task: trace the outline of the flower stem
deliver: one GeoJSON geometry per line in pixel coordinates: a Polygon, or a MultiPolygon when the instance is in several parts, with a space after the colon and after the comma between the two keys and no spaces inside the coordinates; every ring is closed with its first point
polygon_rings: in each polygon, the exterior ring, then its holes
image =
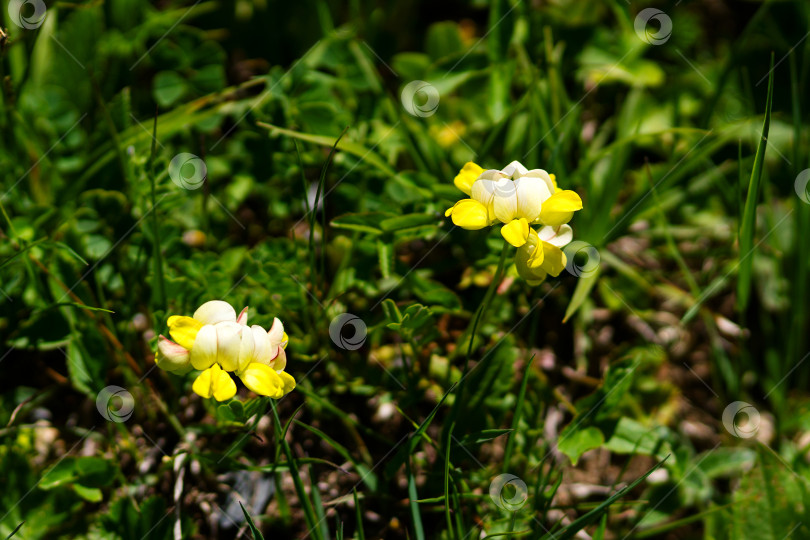
{"type": "Polygon", "coordinates": [[[158,217],[157,213],[156,182],[154,170],[154,161],[156,153],[158,112],[156,109],[153,127],[151,150],[147,168],[147,174],[149,178],[151,186],[152,217],[153,241],[153,262],[156,281],[157,285],[153,292],[153,297],[155,305],[165,308],[167,295],[166,294],[161,246],[158,217]]]}
{"type": "Polygon", "coordinates": [[[501,281],[503,276],[506,258],[510,245],[504,241],[497,268],[490,284],[481,303],[476,311],[470,331],[469,341],[465,359],[464,367],[461,378],[459,382],[459,387],[456,398],[453,404],[450,415],[451,423],[454,421],[464,400],[465,390],[465,381],[469,372],[470,358],[472,354],[476,334],[484,314],[488,309],[497,288],[501,281]]]}
{"type": "Polygon", "coordinates": [[[468,372],[469,362],[471,356],[478,327],[484,314],[488,309],[497,287],[500,283],[502,279],[507,252],[509,251],[509,244],[504,241],[503,246],[496,271],[481,303],[475,315],[471,331],[465,360],[464,375],[468,372]]]}

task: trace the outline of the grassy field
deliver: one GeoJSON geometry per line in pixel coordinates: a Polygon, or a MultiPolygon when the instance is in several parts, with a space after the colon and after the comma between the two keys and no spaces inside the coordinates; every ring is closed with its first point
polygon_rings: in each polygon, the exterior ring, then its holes
{"type": "Polygon", "coordinates": [[[0,538],[126,540],[200,538],[428,539],[535,538],[776,540],[810,538],[810,107],[810,3],[794,1],[478,0],[371,0],[278,2],[270,0],[3,0],[0,22],[0,538]]]}

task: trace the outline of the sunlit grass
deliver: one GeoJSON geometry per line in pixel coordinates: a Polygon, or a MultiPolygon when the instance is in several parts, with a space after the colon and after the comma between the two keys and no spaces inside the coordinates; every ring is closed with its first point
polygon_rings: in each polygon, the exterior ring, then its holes
{"type": "Polygon", "coordinates": [[[804,2],[520,2],[505,0],[438,5],[421,2],[116,2],[3,2],[0,41],[0,441],[0,538],[236,538],[426,538],[654,538],[685,537],[777,539],[807,536],[810,362],[807,346],[810,206],[807,115],[810,9],[804,2]],[[280,317],[289,336],[285,367],[265,362],[260,385],[243,369],[261,357],[252,340],[218,351],[200,371],[191,363],[192,344],[170,351],[183,369],[157,369],[158,336],[170,334],[172,316],[187,316],[210,299],[250,308],[249,317],[266,334],[280,317]],[[550,173],[572,202],[567,222],[524,211],[493,218],[480,200],[445,215],[467,192],[453,181],[466,162],[497,170],[514,161],[550,173]],[[570,223],[572,239],[548,250],[544,279],[527,271],[538,231],[570,223]],[[229,392],[197,386],[193,382],[212,368],[229,392]],[[277,387],[271,368],[295,379],[296,388],[277,387]]]}

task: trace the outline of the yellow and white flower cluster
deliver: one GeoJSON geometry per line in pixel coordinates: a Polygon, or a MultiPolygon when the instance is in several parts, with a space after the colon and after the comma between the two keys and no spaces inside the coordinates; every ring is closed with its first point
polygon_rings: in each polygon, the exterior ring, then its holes
{"type": "Polygon", "coordinates": [[[567,264],[562,248],[573,239],[573,231],[567,223],[572,219],[574,212],[583,209],[582,200],[575,191],[558,189],[554,176],[541,169],[528,170],[520,162],[514,161],[501,170],[493,169],[486,170],[472,162],[466,163],[454,180],[455,186],[471,197],[460,200],[446,212],[456,225],[469,230],[476,230],[502,222],[501,233],[505,240],[519,249],[514,260],[519,275],[532,285],[540,284],[548,275],[557,276],[567,264]],[[533,229],[534,224],[541,227],[537,230],[533,229]]]}
{"type": "Polygon", "coordinates": [[[193,391],[204,398],[214,397],[218,401],[230,399],[236,394],[236,384],[228,373],[234,372],[249,389],[258,394],[278,399],[295,388],[295,379],[284,371],[286,364],[285,348],[288,342],[288,337],[280,320],[276,317],[269,331],[258,325],[247,326],[248,308],[244,308],[238,317],[233,307],[224,301],[214,300],[205,303],[197,309],[192,317],[182,316],[173,316],[168,319],[169,332],[174,341],[159,335],[156,363],[159,367],[172,373],[183,374],[195,369],[202,371],[192,385],[193,391]]]}

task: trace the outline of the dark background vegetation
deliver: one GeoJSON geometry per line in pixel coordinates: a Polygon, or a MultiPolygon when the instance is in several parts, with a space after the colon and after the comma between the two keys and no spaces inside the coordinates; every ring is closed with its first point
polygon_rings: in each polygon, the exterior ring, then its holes
{"type": "Polygon", "coordinates": [[[499,533],[521,537],[782,539],[807,537],[810,426],[808,340],[808,193],[795,187],[807,167],[810,54],[810,5],[801,0],[776,2],[591,0],[408,2],[98,0],[48,3],[44,23],[28,30],[14,23],[4,1],[0,24],[7,34],[0,56],[0,293],[0,538],[201,538],[266,537],[367,538],[478,538],[499,533]],[[499,232],[454,229],[443,211],[462,196],[451,180],[467,160],[497,169],[514,160],[555,173],[562,188],[577,190],[586,206],[572,221],[575,239],[592,245],[599,257],[579,253],[571,270],[532,289],[508,268],[483,316],[468,360],[472,320],[493,280],[502,242],[499,232]],[[278,315],[291,336],[288,369],[299,388],[275,404],[241,388],[235,402],[219,405],[191,393],[192,379],[153,369],[156,339],[171,314],[191,314],[203,301],[217,298],[251,309],[251,320],[267,327],[278,315]],[[204,159],[209,174],[201,189],[184,190],[169,177],[168,162],[183,151],[204,159]],[[401,89],[416,79],[431,83],[441,99],[435,115],[411,116],[401,102],[401,89]],[[657,7],[672,21],[672,35],[658,46],[633,28],[635,18],[646,7],[657,7]],[[95,400],[110,384],[133,396],[133,414],[120,423],[104,419],[95,400]],[[366,340],[354,351],[330,334],[330,323],[347,311],[364,321],[366,340]],[[509,511],[489,489],[500,474],[513,474],[527,486],[527,500],[509,511]],[[750,407],[734,417],[736,401],[750,407]]]}

